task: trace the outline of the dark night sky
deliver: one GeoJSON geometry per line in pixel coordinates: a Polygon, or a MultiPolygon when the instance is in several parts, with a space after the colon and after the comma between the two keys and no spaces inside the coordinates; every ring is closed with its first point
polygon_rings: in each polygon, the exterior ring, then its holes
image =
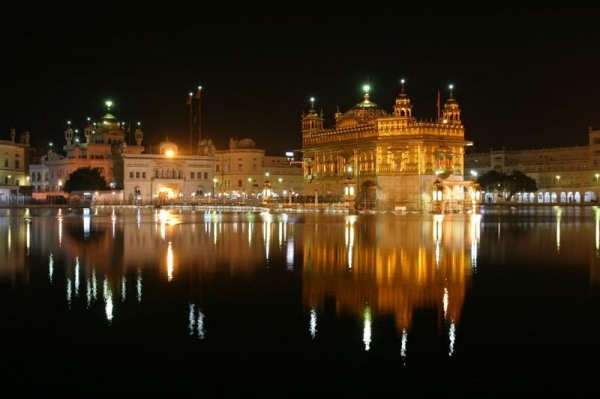
{"type": "Polygon", "coordinates": [[[300,146],[299,116],[310,94],[316,96],[330,122],[337,103],[343,111],[361,99],[360,86],[368,80],[373,85],[373,100],[390,110],[402,76],[406,78],[417,118],[433,117],[436,90],[454,82],[468,138],[480,149],[505,146],[510,148],[581,144],[587,140],[587,126],[600,126],[600,27],[597,11],[581,11],[505,12],[495,16],[431,16],[350,18],[231,18],[209,21],[173,15],[135,17],[127,12],[47,18],[42,11],[25,19],[15,16],[1,27],[5,72],[1,99],[0,128],[7,139],[9,127],[31,128],[34,144],[44,144],[49,140],[61,142],[66,118],[81,126],[86,116],[101,116],[103,100],[110,97],[117,105],[115,112],[120,119],[142,120],[148,141],[157,142],[164,136],[187,141],[185,97],[198,84],[205,86],[205,133],[223,146],[230,136],[250,137],[273,153],[300,146]]]}

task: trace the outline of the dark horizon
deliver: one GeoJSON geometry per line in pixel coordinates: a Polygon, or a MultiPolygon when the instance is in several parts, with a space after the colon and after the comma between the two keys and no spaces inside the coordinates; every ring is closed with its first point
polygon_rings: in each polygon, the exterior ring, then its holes
{"type": "Polygon", "coordinates": [[[114,113],[120,120],[143,121],[146,144],[156,143],[167,136],[183,145],[188,143],[186,95],[199,84],[204,88],[204,133],[223,149],[230,137],[250,137],[272,154],[301,148],[300,117],[310,96],[316,96],[318,109],[323,108],[329,125],[338,104],[343,112],[362,99],[361,84],[369,82],[373,88],[371,99],[390,112],[401,78],[405,78],[417,119],[433,118],[438,88],[446,99],[448,83],[454,83],[468,139],[474,142],[477,151],[493,148],[532,148],[586,144],[588,126],[600,126],[600,53],[596,52],[600,36],[596,13],[585,10],[578,12],[549,11],[539,15],[511,12],[482,17],[366,17],[360,18],[318,17],[231,19],[229,26],[202,23],[164,22],[164,18],[139,18],[138,23],[128,23],[128,14],[107,25],[104,16],[95,14],[84,19],[30,19],[25,32],[18,18],[4,26],[3,39],[9,60],[5,95],[1,99],[0,138],[7,139],[11,128],[31,130],[33,145],[43,146],[49,141],[63,144],[62,132],[68,119],[81,128],[87,116],[101,117],[105,98],[115,101],[114,113]]]}

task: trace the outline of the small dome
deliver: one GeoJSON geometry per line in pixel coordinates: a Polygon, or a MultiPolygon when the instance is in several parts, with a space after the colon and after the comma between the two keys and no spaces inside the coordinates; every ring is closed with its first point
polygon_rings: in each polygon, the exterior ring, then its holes
{"type": "Polygon", "coordinates": [[[369,100],[367,95],[364,100],[356,105],[340,117],[337,124],[337,127],[350,127],[367,123],[375,119],[388,116],[388,113],[384,110],[378,107],[377,104],[369,100]]]}
{"type": "Polygon", "coordinates": [[[250,138],[240,139],[237,145],[237,148],[246,148],[244,149],[254,148],[256,147],[256,143],[251,139],[250,138]]]}

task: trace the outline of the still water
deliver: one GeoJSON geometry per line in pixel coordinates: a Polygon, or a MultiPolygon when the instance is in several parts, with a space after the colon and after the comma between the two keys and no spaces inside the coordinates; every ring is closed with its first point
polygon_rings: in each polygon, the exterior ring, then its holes
{"type": "Polygon", "coordinates": [[[0,210],[0,323],[3,387],[20,386],[23,391],[192,391],[196,393],[233,393],[258,390],[278,393],[331,391],[466,392],[541,390],[595,390],[595,365],[600,354],[600,214],[591,208],[552,208],[491,211],[478,215],[371,215],[256,213],[218,213],[187,209],[108,208],[0,210]]]}

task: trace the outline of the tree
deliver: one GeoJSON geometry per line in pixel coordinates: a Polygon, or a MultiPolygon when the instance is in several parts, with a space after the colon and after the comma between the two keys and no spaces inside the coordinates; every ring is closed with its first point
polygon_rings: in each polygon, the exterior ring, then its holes
{"type": "Polygon", "coordinates": [[[74,171],[69,177],[64,186],[64,191],[68,192],[77,191],[89,191],[106,190],[108,187],[106,182],[100,172],[100,169],[87,167],[83,168],[80,168],[74,171]]]}
{"type": "Polygon", "coordinates": [[[515,170],[511,174],[507,174],[493,170],[492,170],[480,176],[477,181],[481,188],[488,192],[506,192],[508,195],[507,200],[510,200],[515,193],[520,192],[533,192],[537,191],[537,186],[536,181],[523,173],[519,171],[515,170]]]}

